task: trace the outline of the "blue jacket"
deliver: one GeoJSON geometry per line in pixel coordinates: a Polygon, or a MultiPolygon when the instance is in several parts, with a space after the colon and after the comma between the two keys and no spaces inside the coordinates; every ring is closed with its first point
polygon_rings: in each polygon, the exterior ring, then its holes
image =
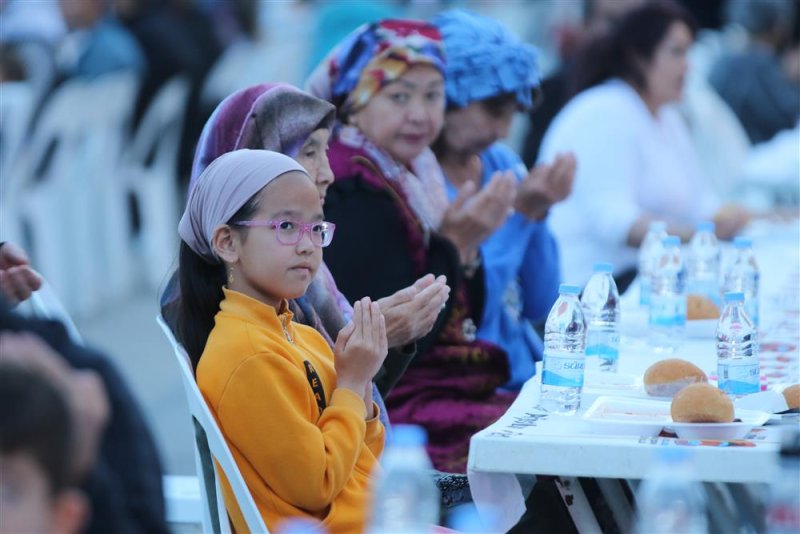
{"type": "MultiPolygon", "coordinates": [[[[557,245],[545,221],[541,222],[532,221],[517,212],[481,245],[486,284],[486,297],[483,314],[477,337],[501,346],[507,352],[512,377],[504,387],[517,391],[524,382],[535,374],[534,362],[542,359],[543,343],[531,325],[545,319],[558,295],[559,276],[559,258],[557,245]]],[[[482,186],[486,184],[495,172],[511,169],[520,181],[527,175],[527,170],[519,156],[502,143],[495,143],[480,155],[483,166],[482,186]]],[[[451,201],[457,196],[457,189],[448,182],[448,194],[451,201]]]]}

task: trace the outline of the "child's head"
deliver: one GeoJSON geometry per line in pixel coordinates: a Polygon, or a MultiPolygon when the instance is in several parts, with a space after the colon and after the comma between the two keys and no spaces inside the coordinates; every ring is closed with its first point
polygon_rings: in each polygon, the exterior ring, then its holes
{"type": "Polygon", "coordinates": [[[87,517],[88,505],[82,494],[70,486],[73,470],[72,418],[64,394],[42,372],[15,363],[1,362],[0,367],[0,533],[37,532],[69,533],[80,531],[87,517]]]}
{"type": "Polygon", "coordinates": [[[288,156],[264,150],[238,150],[220,156],[205,169],[190,193],[186,209],[178,228],[183,241],[179,269],[182,299],[178,327],[178,335],[196,364],[213,324],[213,317],[222,298],[223,285],[277,308],[281,300],[296,298],[303,295],[311,282],[322,260],[321,248],[330,242],[333,227],[322,221],[322,207],[317,189],[304,168],[288,156]]]}

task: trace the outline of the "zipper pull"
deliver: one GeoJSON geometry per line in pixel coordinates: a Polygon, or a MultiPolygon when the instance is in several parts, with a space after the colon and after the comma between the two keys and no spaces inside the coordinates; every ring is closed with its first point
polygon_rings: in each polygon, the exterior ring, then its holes
{"type": "Polygon", "coordinates": [[[285,313],[280,316],[280,320],[285,338],[291,343],[294,344],[294,341],[289,331],[287,323],[287,317],[285,313]]]}

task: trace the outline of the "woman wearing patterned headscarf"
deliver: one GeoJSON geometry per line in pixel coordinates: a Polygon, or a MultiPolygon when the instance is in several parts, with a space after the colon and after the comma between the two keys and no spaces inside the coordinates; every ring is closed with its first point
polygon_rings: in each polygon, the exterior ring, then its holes
{"type": "Polygon", "coordinates": [[[539,87],[539,74],[533,47],[523,42],[497,21],[468,11],[454,10],[439,15],[433,22],[441,31],[447,56],[446,90],[447,108],[443,130],[433,149],[445,174],[449,198],[454,201],[461,186],[471,182],[477,190],[487,185],[495,174],[512,171],[518,184],[514,214],[481,246],[486,282],[486,300],[477,337],[502,346],[509,359],[511,376],[505,387],[516,390],[535,373],[534,362],[542,359],[542,342],[532,325],[544,320],[558,293],[559,277],[558,247],[545,222],[549,207],[570,193],[576,162],[571,155],[559,156],[552,165],[537,167],[529,172],[517,154],[499,141],[507,135],[514,113],[532,108],[532,93],[539,87]]]}
{"type": "Polygon", "coordinates": [[[334,128],[329,155],[335,179],[326,200],[326,216],[338,226],[340,240],[326,251],[326,260],[344,294],[353,299],[354,295],[385,296],[427,272],[445,274],[454,292],[433,331],[418,343],[418,354],[386,400],[392,422],[424,425],[429,435],[428,451],[436,469],[464,473],[470,436],[495,421],[511,403],[515,395],[496,391],[509,377],[505,354],[498,346],[474,338],[484,292],[478,245],[506,218],[514,196],[514,179],[503,175],[479,193],[467,185],[449,206],[442,172],[429,148],[440,132],[444,114],[444,57],[440,34],[434,26],[416,21],[387,20],[360,27],[344,40],[315,71],[307,84],[312,93],[336,104],[340,123],[334,128]]]}
{"type": "MultiPolygon", "coordinates": [[[[194,187],[197,178],[210,163],[225,153],[242,149],[262,149],[276,151],[294,158],[306,169],[316,185],[322,201],[333,178],[326,151],[335,111],[330,103],[312,96],[289,84],[257,84],[233,93],[218,106],[206,124],[197,146],[189,190],[194,187]]],[[[415,340],[431,330],[438,309],[446,299],[449,291],[443,279],[435,280],[433,276],[424,276],[410,286],[379,302],[386,319],[391,349],[384,365],[375,379],[376,386],[384,394],[388,392],[404,370],[415,353],[415,340]]],[[[332,345],[336,335],[352,316],[352,306],[338,290],[330,273],[323,263],[304,296],[288,301],[295,321],[312,326],[332,345]]],[[[175,278],[163,297],[169,301],[178,295],[175,278]]],[[[173,306],[167,305],[164,315],[170,317],[168,310],[173,306]]]]}

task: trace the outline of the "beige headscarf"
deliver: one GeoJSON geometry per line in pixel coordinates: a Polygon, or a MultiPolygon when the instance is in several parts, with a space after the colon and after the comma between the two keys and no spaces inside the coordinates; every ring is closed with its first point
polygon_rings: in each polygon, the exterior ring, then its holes
{"type": "Polygon", "coordinates": [[[273,151],[243,149],[224,154],[213,161],[198,178],[189,195],[186,209],[179,223],[178,230],[180,236],[192,250],[210,263],[220,263],[219,259],[211,247],[213,233],[217,227],[226,223],[243,206],[266,185],[287,172],[297,171],[309,176],[301,165],[288,156],[273,151]]]}

